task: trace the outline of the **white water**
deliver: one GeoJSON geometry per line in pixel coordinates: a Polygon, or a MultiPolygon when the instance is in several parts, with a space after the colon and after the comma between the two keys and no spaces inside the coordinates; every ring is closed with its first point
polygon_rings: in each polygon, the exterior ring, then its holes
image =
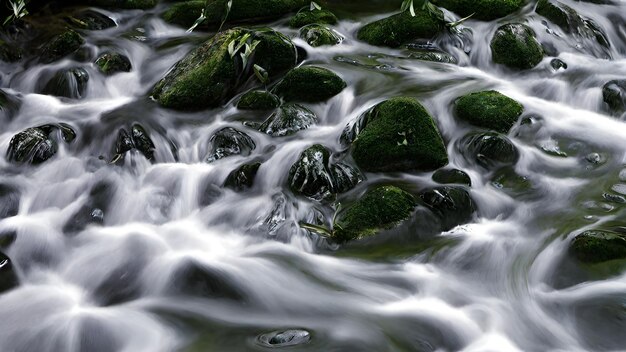
{"type": "MultiPolygon", "coordinates": [[[[14,117],[3,116],[0,149],[3,154],[15,132],[43,123],[66,122],[77,128],[78,137],[74,144],[63,146],[54,158],[41,165],[17,167],[0,157],[0,182],[18,187],[21,192],[19,215],[0,220],[0,233],[16,232],[16,240],[6,252],[19,272],[20,286],[0,296],[0,351],[85,351],[266,350],[255,342],[258,334],[283,329],[305,329],[311,332],[311,342],[290,349],[306,351],[549,351],[626,350],[626,273],[589,282],[565,257],[569,240],[582,230],[625,217],[623,207],[603,200],[602,193],[610,190],[626,160],[626,124],[608,113],[602,102],[601,86],[608,80],[626,77],[626,4],[602,5],[566,1],[602,26],[609,36],[611,61],[577,50],[575,38],[554,39],[530,4],[516,19],[526,17],[541,41],[552,41],[570,68],[554,72],[548,57],[534,69],[516,74],[490,63],[489,40],[501,21],[464,23],[473,31],[470,56],[441,38],[440,45],[459,59],[459,66],[392,58],[404,52],[365,45],[353,37],[359,26],[382,15],[343,21],[335,28],[347,38],[341,46],[313,48],[296,39],[309,53],[306,63],[330,68],[347,80],[348,88],[326,103],[307,106],[319,116],[318,124],[289,138],[273,138],[240,125],[249,117],[228,104],[222,109],[189,114],[162,110],[145,98],[153,84],[193,46],[189,43],[155,51],[156,46],[185,35],[184,30],[168,26],[154,16],[133,11],[110,13],[120,26],[86,35],[89,49],[99,53],[109,45],[127,52],[134,71],[104,78],[92,65],[65,60],[50,65],[2,66],[3,87],[22,97],[22,107],[14,117]],[[479,208],[478,220],[437,236],[456,240],[440,250],[362,259],[335,254],[336,247],[297,227],[298,221],[314,216],[314,208],[331,217],[333,210],[292,195],[286,187],[288,169],[305,147],[319,142],[340,153],[339,135],[348,122],[381,100],[400,95],[415,95],[435,117],[448,145],[451,165],[469,172],[473,183],[471,194],[479,208]],[[490,175],[463,159],[455,143],[472,128],[453,118],[452,101],[462,94],[483,89],[496,89],[523,103],[527,115],[540,116],[536,125],[515,127],[509,136],[522,153],[514,171],[531,181],[532,189],[519,196],[493,186],[490,175]],[[35,94],[37,78],[46,70],[77,65],[91,73],[87,97],[79,102],[35,94]],[[205,164],[209,135],[227,125],[250,133],[258,146],[250,157],[228,157],[212,164],[205,164]],[[153,165],[136,152],[121,167],[110,164],[118,128],[143,123],[157,147],[153,165]],[[64,226],[88,200],[90,189],[104,181],[109,188],[103,226],[92,225],[77,233],[63,232],[64,226]],[[202,266],[217,283],[209,296],[182,295],[178,278],[192,265],[202,266]],[[240,165],[254,160],[263,161],[253,189],[240,193],[220,188],[229,172],[240,165]],[[540,148],[570,148],[567,158],[553,157],[540,148]],[[364,64],[352,65],[334,60],[338,56],[349,57],[364,64]],[[593,165],[585,157],[598,152],[603,162],[593,165]],[[369,53],[388,54],[370,66],[369,53]]],[[[381,179],[403,181],[419,189],[433,184],[430,173],[366,174],[369,184],[381,179]]],[[[376,249],[357,245],[348,245],[362,255],[376,249]]],[[[296,35],[279,21],[272,25],[287,34],[296,35]]]]}

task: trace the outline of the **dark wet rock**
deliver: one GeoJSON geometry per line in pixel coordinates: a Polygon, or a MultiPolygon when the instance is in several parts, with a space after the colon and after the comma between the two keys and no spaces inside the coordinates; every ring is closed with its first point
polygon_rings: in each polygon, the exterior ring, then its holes
{"type": "Polygon", "coordinates": [[[87,3],[94,6],[109,8],[122,9],[148,9],[154,7],[156,3],[156,0],[88,0],[87,3]]]}
{"type": "Polygon", "coordinates": [[[17,45],[0,40],[0,61],[9,62],[15,62],[21,59],[22,55],[22,51],[17,45]]]}
{"type": "Polygon", "coordinates": [[[317,121],[317,117],[313,112],[301,105],[288,103],[282,106],[260,125],[259,130],[262,132],[274,137],[280,137],[292,135],[301,130],[307,129],[317,121]]]}
{"type": "Polygon", "coordinates": [[[289,71],[284,78],[274,89],[274,93],[282,97],[285,101],[318,102],[325,101],[338,94],[347,86],[345,81],[333,72],[327,69],[313,66],[302,66],[289,71]]]}
{"type": "Polygon", "coordinates": [[[219,269],[207,266],[193,259],[189,259],[180,264],[171,275],[171,280],[170,289],[172,293],[192,296],[196,296],[201,298],[226,299],[240,301],[245,300],[245,294],[242,290],[238,288],[231,275],[219,269]]]}
{"type": "Polygon", "coordinates": [[[342,136],[344,142],[353,142],[352,154],[355,161],[361,169],[369,171],[392,171],[431,170],[439,168],[447,164],[448,160],[445,145],[432,117],[415,98],[399,97],[382,102],[361,116],[357,122],[345,130],[342,136]]]}
{"type": "Polygon", "coordinates": [[[72,30],[68,30],[51,39],[48,43],[43,46],[40,56],[40,61],[43,63],[50,63],[63,58],[77,51],[85,42],[81,35],[72,30]]]}
{"type": "Polygon", "coordinates": [[[503,134],[492,132],[480,132],[478,133],[470,133],[461,139],[459,147],[463,155],[468,159],[487,169],[496,169],[502,166],[511,165],[515,164],[519,158],[519,153],[517,149],[509,139],[503,134]]]}
{"type": "Polygon", "coordinates": [[[535,67],[538,63],[542,61],[544,53],[542,48],[535,38],[535,34],[531,28],[523,24],[517,23],[511,23],[499,27],[495,33],[490,45],[492,52],[492,58],[495,63],[502,64],[513,69],[529,69],[535,67]]]}
{"type": "Polygon", "coordinates": [[[199,205],[203,207],[210,205],[214,203],[222,197],[223,193],[222,187],[212,183],[209,183],[204,186],[204,190],[199,194],[198,201],[199,205]]]}
{"type": "Polygon", "coordinates": [[[437,50],[413,49],[407,54],[406,58],[410,59],[414,59],[418,60],[442,63],[457,64],[458,60],[450,54],[443,51],[437,50]]]}
{"type": "Polygon", "coordinates": [[[515,197],[527,197],[532,195],[533,185],[527,177],[518,174],[513,167],[505,167],[496,171],[491,181],[491,185],[509,195],[515,197]]]}
{"type": "Polygon", "coordinates": [[[34,127],[20,132],[12,137],[7,152],[7,160],[18,163],[24,163],[39,164],[51,158],[57,152],[57,144],[51,137],[40,128],[34,127]]]}
{"type": "Polygon", "coordinates": [[[343,41],[343,37],[333,30],[323,25],[317,24],[310,24],[300,29],[299,36],[309,44],[313,47],[317,47],[327,45],[335,45],[339,44],[343,41]]]}
{"type": "Polygon", "coordinates": [[[14,269],[11,259],[7,256],[4,253],[0,252],[0,293],[3,293],[19,285],[19,281],[14,269]]]}
{"type": "Polygon", "coordinates": [[[459,118],[476,126],[489,129],[506,134],[515,124],[525,109],[520,103],[494,90],[489,91],[475,92],[463,96],[458,99],[455,104],[455,113],[459,118]]]}
{"type": "Polygon", "coordinates": [[[20,198],[20,193],[18,189],[9,185],[4,184],[0,184],[0,220],[9,217],[16,216],[19,210],[20,198]]]}
{"type": "Polygon", "coordinates": [[[130,72],[132,68],[131,62],[126,56],[116,52],[105,52],[96,59],[95,64],[99,70],[101,72],[106,75],[112,75],[116,73],[123,72],[130,72]]]}
{"type": "Polygon", "coordinates": [[[41,92],[43,94],[74,99],[80,99],[84,97],[86,92],[89,79],[89,75],[85,69],[77,67],[65,69],[58,72],[46,83],[41,92]]]}
{"type": "Polygon", "coordinates": [[[225,181],[224,186],[235,190],[240,191],[244,189],[252,187],[257,173],[262,163],[256,162],[258,163],[245,164],[230,173],[227,177],[225,181]]]}
{"type": "Polygon", "coordinates": [[[311,335],[308,331],[299,329],[294,329],[290,330],[276,331],[264,334],[259,336],[257,340],[260,345],[270,347],[285,347],[298,345],[307,343],[311,340],[311,335]]]}
{"type": "Polygon", "coordinates": [[[117,25],[112,19],[100,12],[87,9],[89,10],[82,10],[66,18],[67,22],[79,29],[86,30],[102,30],[114,27],[117,25]]]}
{"type": "Polygon", "coordinates": [[[412,16],[408,11],[402,12],[366,25],[359,30],[357,34],[357,38],[372,45],[393,47],[397,47],[401,45],[417,39],[429,39],[435,36],[444,29],[443,13],[437,8],[434,13],[427,11],[416,11],[416,16],[412,16]]]}
{"type": "Polygon", "coordinates": [[[0,249],[4,249],[3,250],[8,248],[14,243],[17,238],[17,231],[13,230],[7,230],[0,232],[0,249]]]}
{"type": "Polygon", "coordinates": [[[227,100],[233,97],[240,84],[253,74],[252,70],[253,64],[261,66],[271,76],[291,68],[296,65],[296,49],[292,42],[282,34],[269,29],[261,29],[251,30],[236,28],[218,34],[193,51],[175,65],[169,73],[155,85],[152,94],[159,104],[165,107],[180,110],[200,110],[205,108],[218,106],[227,100]],[[252,57],[245,66],[241,58],[240,51],[245,49],[245,42],[250,45],[258,41],[252,57]],[[237,47],[242,44],[241,50],[231,56],[229,47],[237,47]]]}
{"type": "Polygon", "coordinates": [[[522,0],[433,0],[432,2],[437,5],[445,8],[463,17],[472,15],[471,19],[477,19],[486,21],[490,21],[499,18],[504,17],[517,11],[523,7],[526,1],[522,0]]]}
{"type": "Polygon", "coordinates": [[[213,162],[228,156],[237,155],[248,156],[257,147],[253,139],[245,133],[237,130],[231,127],[226,127],[214,133],[210,138],[209,155],[206,160],[208,163],[213,162]]]}
{"type": "Polygon", "coordinates": [[[67,234],[74,234],[84,230],[88,225],[103,225],[105,218],[105,212],[107,212],[111,203],[111,201],[115,194],[115,188],[112,184],[105,182],[99,182],[93,186],[89,193],[87,200],[69,219],[63,228],[63,232],[67,234]]]}
{"type": "Polygon", "coordinates": [[[609,107],[613,111],[618,113],[622,113],[626,111],[626,80],[613,80],[606,83],[602,88],[603,100],[609,107]]]}
{"type": "Polygon", "coordinates": [[[205,7],[205,0],[200,0],[198,1],[182,1],[171,4],[167,11],[161,16],[166,22],[186,28],[190,28],[200,16],[205,7]]]}
{"type": "Polygon", "coordinates": [[[363,180],[362,175],[354,168],[344,163],[331,163],[330,158],[331,154],[329,150],[320,144],[316,144],[308,148],[302,152],[298,160],[290,168],[288,180],[290,188],[294,193],[301,194],[307,197],[318,200],[325,200],[330,199],[336,194],[345,192],[351,189],[363,180]]]}
{"type": "Polygon", "coordinates": [[[433,173],[432,178],[435,182],[442,184],[460,184],[464,185],[471,186],[471,179],[469,175],[462,170],[449,168],[450,169],[446,168],[437,170],[433,173]]]}
{"type": "Polygon", "coordinates": [[[259,22],[279,18],[287,14],[298,10],[305,6],[309,6],[310,0],[266,0],[261,2],[257,0],[237,0],[232,2],[232,6],[226,17],[227,0],[209,0],[206,5],[205,12],[206,19],[204,23],[212,27],[218,26],[225,18],[227,23],[240,22],[259,22]]]}
{"type": "Polygon", "coordinates": [[[280,98],[277,96],[267,91],[261,90],[253,90],[244,94],[240,99],[237,104],[237,108],[243,110],[271,110],[276,108],[280,106],[280,98]]]}
{"type": "Polygon", "coordinates": [[[598,263],[611,260],[620,259],[626,259],[626,234],[611,231],[601,230],[588,230],[576,236],[572,241],[570,245],[570,252],[579,260],[586,263],[598,263]]]}
{"type": "Polygon", "coordinates": [[[320,9],[308,7],[301,10],[293,17],[289,20],[289,26],[293,28],[300,28],[307,25],[312,24],[323,24],[334,25],[338,23],[337,17],[330,11],[325,9],[320,9]]]}
{"type": "Polygon", "coordinates": [[[339,242],[341,242],[373,236],[383,230],[394,228],[403,222],[409,219],[417,204],[415,197],[401,189],[394,186],[379,186],[369,191],[359,199],[337,215],[333,230],[332,237],[339,242]]]}
{"type": "Polygon", "coordinates": [[[474,203],[467,190],[461,187],[445,186],[424,191],[419,194],[420,203],[424,205],[438,217],[441,225],[441,230],[446,231],[451,229],[459,225],[467,223],[471,221],[476,210],[474,203]]]}
{"type": "Polygon", "coordinates": [[[115,156],[112,161],[113,163],[123,159],[125,153],[134,149],[135,149],[141,153],[149,160],[153,160],[154,156],[154,152],[156,148],[147,131],[139,124],[132,124],[130,134],[126,129],[122,128],[119,131],[115,146],[115,156]]]}
{"type": "Polygon", "coordinates": [[[567,63],[566,63],[560,59],[559,59],[556,58],[551,60],[550,64],[553,69],[558,71],[560,69],[567,69],[568,67],[567,63]]]}
{"type": "Polygon", "coordinates": [[[21,106],[21,102],[19,98],[1,89],[0,90],[0,119],[3,116],[9,119],[12,119],[13,115],[18,112],[21,106]]]}

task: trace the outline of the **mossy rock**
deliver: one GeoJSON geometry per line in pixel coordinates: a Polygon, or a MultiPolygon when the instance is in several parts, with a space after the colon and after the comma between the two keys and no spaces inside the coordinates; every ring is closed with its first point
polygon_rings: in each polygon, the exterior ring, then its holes
{"type": "Polygon", "coordinates": [[[505,135],[495,132],[479,132],[477,133],[470,133],[461,139],[459,147],[462,154],[469,160],[489,170],[497,169],[503,166],[509,166],[515,164],[519,158],[519,153],[517,149],[509,139],[505,135]]]}
{"type": "Polygon", "coordinates": [[[283,105],[259,126],[259,130],[273,137],[282,137],[292,135],[301,130],[307,129],[317,121],[316,115],[310,110],[303,106],[298,104],[289,103],[283,105]]]}
{"type": "Polygon", "coordinates": [[[613,111],[617,113],[622,113],[626,111],[626,80],[613,80],[606,83],[602,88],[603,100],[609,107],[613,111]]]}
{"type": "Polygon", "coordinates": [[[263,90],[253,90],[244,94],[240,99],[237,104],[237,108],[243,110],[271,110],[277,108],[280,104],[280,98],[277,96],[267,91],[263,90]]]}
{"type": "Polygon", "coordinates": [[[587,263],[598,263],[618,259],[626,259],[626,234],[602,230],[589,230],[577,235],[572,241],[570,245],[570,251],[579,261],[587,263]]]}
{"type": "Polygon", "coordinates": [[[490,45],[492,52],[492,58],[495,63],[502,64],[513,69],[529,69],[534,67],[543,60],[544,52],[541,46],[537,41],[534,33],[532,29],[524,24],[516,23],[500,26],[495,33],[490,45]]]}
{"type": "Polygon", "coordinates": [[[247,134],[231,127],[225,127],[215,133],[210,137],[209,146],[209,154],[206,161],[210,163],[229,156],[235,155],[248,156],[256,147],[254,140],[247,134]]]}
{"type": "Polygon", "coordinates": [[[515,124],[524,110],[523,106],[516,101],[494,90],[484,91],[471,93],[461,97],[456,101],[455,110],[457,117],[475,126],[486,128],[503,133],[507,133],[515,124]]]}
{"type": "Polygon", "coordinates": [[[458,169],[450,168],[443,168],[445,169],[440,169],[433,173],[432,178],[435,182],[442,184],[459,184],[464,185],[471,186],[471,179],[469,175],[463,171],[458,169]]]}
{"type": "Polygon", "coordinates": [[[43,94],[74,99],[82,99],[85,95],[89,78],[88,72],[84,69],[79,67],[73,67],[75,68],[64,69],[58,72],[46,83],[41,92],[43,94]]]}
{"type": "Polygon", "coordinates": [[[346,192],[354,187],[363,180],[361,175],[358,170],[344,163],[331,163],[330,158],[331,154],[329,150],[320,144],[316,144],[303,151],[296,162],[290,168],[288,180],[289,186],[292,191],[297,194],[301,194],[307,197],[318,200],[325,200],[332,199],[335,194],[346,192]]]}
{"type": "Polygon", "coordinates": [[[54,37],[41,49],[40,60],[43,63],[50,63],[56,61],[77,51],[85,42],[82,36],[73,30],[68,30],[54,37]]]}
{"type": "Polygon", "coordinates": [[[146,9],[153,8],[156,4],[156,0],[88,0],[87,3],[93,6],[103,7],[107,8],[124,9],[146,9]]]}
{"type": "MultiPolygon", "coordinates": [[[[263,1],[255,0],[237,0],[232,2],[232,6],[226,19],[227,23],[247,21],[248,22],[256,22],[271,19],[279,18],[289,13],[294,12],[310,4],[310,0],[267,0],[263,1]]],[[[205,10],[206,18],[205,23],[211,26],[218,26],[223,21],[227,7],[226,4],[228,0],[208,0],[205,10]]]]}
{"type": "Polygon", "coordinates": [[[99,12],[92,10],[82,10],[66,18],[66,21],[74,27],[79,29],[86,30],[102,30],[114,27],[117,25],[112,19],[105,15],[99,12]]]}
{"type": "Polygon", "coordinates": [[[442,231],[447,231],[459,225],[467,223],[471,221],[476,210],[474,202],[465,188],[456,186],[444,186],[431,189],[422,192],[418,195],[421,204],[425,205],[432,213],[436,215],[439,220],[442,231]]]}
{"type": "Polygon", "coordinates": [[[152,95],[161,106],[179,110],[199,110],[210,107],[216,107],[234,96],[239,85],[248,77],[253,74],[251,68],[253,63],[262,66],[271,76],[295,66],[296,60],[296,49],[292,42],[279,33],[268,29],[251,30],[236,28],[219,33],[177,63],[171,71],[155,85],[152,95]],[[231,58],[228,47],[231,42],[239,40],[249,34],[249,41],[259,41],[253,56],[253,60],[244,68],[238,54],[231,58]]]}
{"type": "Polygon", "coordinates": [[[112,75],[116,73],[123,72],[130,72],[132,68],[131,62],[126,56],[116,52],[105,52],[96,59],[95,64],[98,67],[99,71],[106,75],[112,75]]]}
{"type": "Polygon", "coordinates": [[[313,66],[302,66],[289,71],[284,78],[273,90],[274,93],[280,96],[286,101],[291,101],[310,102],[312,103],[325,101],[338,94],[347,86],[346,82],[340,77],[333,72],[327,69],[313,66]]]}
{"type": "Polygon", "coordinates": [[[300,11],[294,16],[293,16],[289,22],[289,26],[293,28],[300,28],[307,25],[312,24],[323,24],[334,25],[338,23],[338,19],[331,11],[324,9],[315,9],[305,8],[300,11]]]}
{"type": "Polygon", "coordinates": [[[443,15],[439,9],[437,14],[432,14],[427,11],[418,11],[414,17],[407,11],[367,24],[358,31],[357,38],[369,44],[379,46],[398,47],[401,45],[417,39],[429,39],[440,33],[444,27],[443,15]]]}
{"type": "Polygon", "coordinates": [[[317,24],[311,24],[304,27],[300,29],[299,36],[309,44],[313,47],[316,47],[328,45],[335,45],[339,44],[343,41],[343,37],[331,29],[323,25],[317,24]]]}
{"type": "MultiPolygon", "coordinates": [[[[447,164],[448,160],[446,149],[440,133],[432,117],[424,107],[414,98],[400,97],[388,100],[377,105],[362,116],[355,126],[356,130],[351,135],[356,138],[352,144],[352,155],[356,163],[362,170],[371,171],[385,171],[434,170],[447,164]]],[[[345,140],[349,142],[354,139],[346,136],[345,140]]]]}
{"type": "Polygon", "coordinates": [[[15,62],[21,59],[22,53],[21,49],[17,46],[13,44],[8,43],[0,39],[0,61],[9,62],[15,62]]]}
{"type": "Polygon", "coordinates": [[[258,163],[245,164],[229,173],[225,181],[224,186],[235,190],[236,191],[240,191],[252,187],[257,173],[262,163],[256,162],[258,163]]]}
{"type": "Polygon", "coordinates": [[[168,23],[187,28],[191,27],[200,16],[205,7],[205,0],[201,0],[199,1],[188,1],[178,2],[170,5],[169,9],[162,14],[162,19],[168,23]]]}
{"type": "Polygon", "coordinates": [[[478,19],[480,20],[489,21],[506,16],[517,11],[523,7],[525,3],[525,0],[433,0],[432,2],[437,5],[445,8],[463,17],[472,15],[471,19],[478,19]]]}
{"type": "Polygon", "coordinates": [[[359,199],[337,215],[332,234],[332,238],[339,242],[342,242],[369,237],[375,235],[381,231],[391,229],[399,225],[410,218],[417,204],[417,200],[414,196],[395,186],[386,185],[377,187],[368,191],[359,199]]]}

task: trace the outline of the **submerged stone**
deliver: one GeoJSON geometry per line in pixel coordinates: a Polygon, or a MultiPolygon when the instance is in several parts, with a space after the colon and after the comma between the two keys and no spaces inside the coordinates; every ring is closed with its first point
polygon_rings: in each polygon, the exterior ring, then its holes
{"type": "Polygon", "coordinates": [[[345,131],[342,140],[352,143],[352,156],[359,167],[364,170],[371,171],[390,171],[431,170],[444,166],[448,161],[446,149],[438,129],[433,119],[425,108],[414,98],[400,97],[387,100],[377,105],[362,116],[359,121],[345,131]]]}
{"type": "Polygon", "coordinates": [[[570,252],[579,260],[586,263],[598,263],[611,260],[620,259],[626,259],[626,234],[602,230],[588,230],[576,236],[572,241],[570,245],[570,252]]]}
{"type": "Polygon", "coordinates": [[[81,35],[72,30],[68,30],[52,38],[48,43],[43,46],[40,56],[40,61],[43,63],[50,63],[56,61],[77,51],[85,42],[81,35]]]}
{"type": "Polygon", "coordinates": [[[327,45],[335,45],[339,44],[343,41],[343,37],[337,33],[333,30],[323,25],[317,24],[310,24],[300,29],[299,36],[309,44],[313,47],[317,47],[327,45]]]}
{"type": "Polygon", "coordinates": [[[458,63],[457,59],[449,53],[437,50],[412,49],[410,53],[405,58],[412,59],[441,63],[456,64],[458,63]]]}
{"type": "Polygon", "coordinates": [[[209,154],[206,161],[210,163],[229,156],[236,155],[248,156],[256,147],[256,145],[251,137],[246,134],[231,127],[225,127],[213,134],[210,139],[209,154]]]}
{"type": "Polygon", "coordinates": [[[260,345],[268,347],[285,347],[308,343],[311,339],[311,335],[308,331],[304,330],[296,329],[291,329],[293,330],[276,331],[264,334],[259,336],[257,340],[260,345]]]}
{"type": "Polygon", "coordinates": [[[101,30],[111,28],[116,26],[116,23],[112,19],[105,15],[97,11],[91,10],[83,10],[79,12],[67,17],[66,20],[75,27],[85,30],[101,30]]]}
{"type": "Polygon", "coordinates": [[[277,96],[267,91],[261,90],[253,90],[244,94],[240,99],[237,104],[237,108],[243,110],[271,110],[276,108],[280,106],[280,98],[277,96]]]}
{"type": "Polygon", "coordinates": [[[284,78],[274,89],[274,93],[282,97],[285,101],[318,102],[325,101],[338,94],[347,86],[345,81],[333,72],[327,69],[313,66],[302,66],[289,71],[284,78]]]}
{"type": "Polygon", "coordinates": [[[534,33],[532,29],[524,24],[516,23],[511,23],[499,27],[495,33],[490,45],[492,52],[492,58],[495,63],[502,64],[510,68],[517,69],[529,69],[535,67],[543,58],[544,53],[542,47],[537,41],[534,33]]]}
{"type": "Polygon", "coordinates": [[[274,137],[280,137],[292,135],[301,130],[307,129],[317,121],[317,117],[313,112],[301,105],[288,103],[282,106],[260,125],[259,130],[262,132],[274,137]]]}
{"type": "Polygon", "coordinates": [[[458,169],[449,169],[440,169],[434,172],[432,176],[433,181],[442,184],[460,184],[464,185],[471,186],[471,179],[469,175],[463,171],[458,169]]]}
{"type": "Polygon", "coordinates": [[[423,204],[437,216],[440,222],[441,230],[446,231],[451,229],[457,226],[471,221],[472,217],[476,210],[474,203],[467,190],[461,187],[445,186],[424,191],[419,194],[420,202],[423,204]]]}
{"type": "Polygon", "coordinates": [[[74,99],[79,99],[83,98],[86,92],[89,76],[86,70],[82,68],[76,67],[74,68],[64,69],[56,73],[45,85],[41,92],[43,94],[74,99]]]}
{"type": "Polygon", "coordinates": [[[524,110],[523,106],[516,101],[494,90],[489,91],[475,92],[462,96],[456,101],[455,108],[456,115],[461,119],[479,127],[490,129],[502,133],[507,133],[515,124],[524,110]]]}
{"type": "Polygon", "coordinates": [[[338,23],[338,18],[330,11],[325,9],[309,8],[311,7],[300,10],[289,22],[289,26],[293,28],[300,28],[307,25],[312,24],[323,24],[334,25],[338,23]]]}
{"type": "Polygon", "coordinates": [[[0,293],[3,293],[19,285],[19,281],[14,269],[10,258],[4,254],[5,253],[0,252],[0,293]]]}
{"type": "Polygon", "coordinates": [[[189,259],[180,264],[171,275],[171,282],[170,286],[172,293],[191,296],[196,296],[204,298],[224,299],[240,301],[245,299],[245,293],[237,287],[230,274],[219,269],[207,266],[193,259],[189,259]]]}
{"type": "Polygon", "coordinates": [[[337,215],[334,226],[332,237],[339,242],[343,242],[373,236],[381,231],[393,228],[410,218],[412,213],[417,205],[417,201],[412,195],[397,187],[393,186],[380,186],[368,191],[365,195],[337,215]]]}
{"type": "Polygon", "coordinates": [[[345,192],[351,189],[363,180],[361,174],[355,169],[348,165],[343,163],[331,164],[330,158],[331,154],[329,150],[320,144],[316,144],[308,148],[302,152],[297,162],[291,166],[288,179],[290,189],[297,194],[301,194],[307,197],[318,200],[324,200],[332,198],[336,194],[345,192]]]}
{"type": "Polygon", "coordinates": [[[613,80],[606,83],[602,88],[603,101],[608,105],[611,110],[617,113],[622,113],[626,111],[626,80],[613,80]]]}
{"type": "Polygon", "coordinates": [[[468,159],[489,170],[496,169],[502,166],[511,165],[515,164],[519,158],[519,153],[517,149],[509,139],[505,135],[494,132],[480,132],[478,133],[471,133],[462,138],[460,142],[461,153],[468,159]]]}
{"type": "Polygon", "coordinates": [[[463,17],[472,15],[471,19],[477,19],[487,21],[489,21],[506,16],[521,9],[525,5],[525,0],[433,0],[432,2],[437,5],[445,8],[463,17]]]}
{"type": "Polygon", "coordinates": [[[434,14],[429,11],[417,11],[416,16],[412,16],[408,10],[371,23],[366,25],[359,30],[357,34],[357,38],[372,45],[380,46],[397,47],[401,45],[417,39],[430,39],[442,31],[444,27],[443,14],[438,8],[434,14]]]}
{"type": "Polygon", "coordinates": [[[232,171],[227,177],[224,184],[225,187],[231,188],[237,191],[252,187],[257,173],[262,163],[257,162],[252,164],[245,164],[237,169],[232,171]]]}
{"type": "Polygon", "coordinates": [[[95,64],[98,67],[99,71],[106,75],[111,75],[120,72],[130,72],[132,68],[130,60],[126,56],[116,52],[105,52],[96,59],[95,64]]]}

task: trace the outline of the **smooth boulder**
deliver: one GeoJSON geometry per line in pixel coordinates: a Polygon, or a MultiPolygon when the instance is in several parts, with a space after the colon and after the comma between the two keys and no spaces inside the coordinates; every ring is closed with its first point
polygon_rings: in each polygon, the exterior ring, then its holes
{"type": "Polygon", "coordinates": [[[472,125],[489,129],[502,133],[507,133],[515,124],[524,110],[523,106],[516,101],[496,91],[492,90],[471,93],[458,98],[455,104],[455,114],[461,119],[468,122],[472,125]]]}
{"type": "Polygon", "coordinates": [[[505,135],[494,132],[479,132],[477,133],[471,133],[467,135],[460,140],[459,148],[462,154],[469,160],[488,170],[492,170],[497,169],[503,166],[509,166],[515,164],[519,158],[519,153],[517,149],[509,139],[505,135]]]}
{"type": "Polygon", "coordinates": [[[601,230],[588,230],[576,236],[570,244],[570,251],[579,261],[587,263],[598,263],[618,259],[626,259],[626,234],[611,231],[601,230]]]}
{"type": "Polygon", "coordinates": [[[526,25],[518,23],[512,23],[501,26],[497,29],[490,44],[492,54],[492,58],[495,63],[502,64],[510,68],[520,70],[533,68],[542,61],[544,54],[543,49],[536,39],[535,34],[531,28],[526,25]]]}

